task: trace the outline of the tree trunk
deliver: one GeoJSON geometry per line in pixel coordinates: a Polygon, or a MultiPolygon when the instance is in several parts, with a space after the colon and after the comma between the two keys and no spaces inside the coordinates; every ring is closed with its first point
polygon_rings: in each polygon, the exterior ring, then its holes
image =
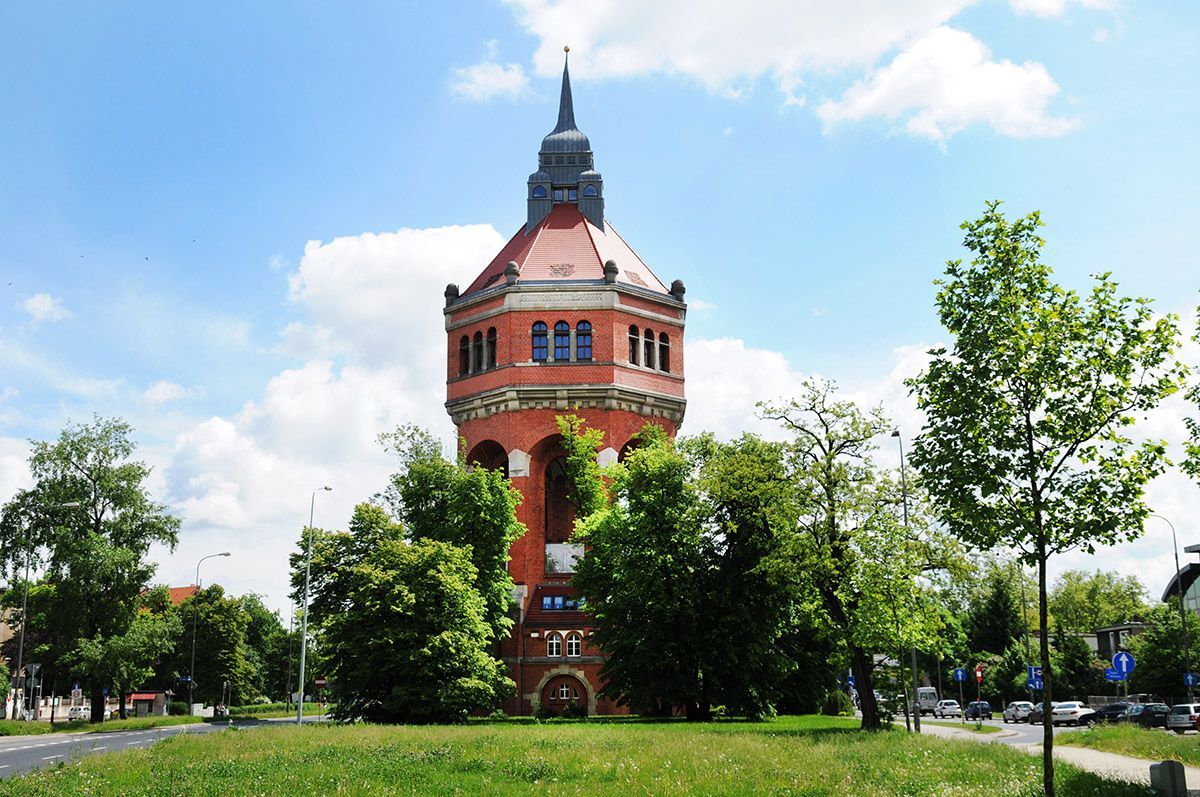
{"type": "Polygon", "coordinates": [[[882,725],[875,696],[873,685],[873,669],[867,656],[861,648],[851,645],[850,649],[851,669],[855,677],[860,709],[862,716],[862,730],[878,731],[882,729],[882,725]]]}
{"type": "Polygon", "coordinates": [[[120,685],[118,690],[119,702],[119,718],[123,720],[128,718],[127,716],[126,703],[126,689],[124,685],[120,685]]]}
{"type": "Polygon", "coordinates": [[[1053,727],[1052,712],[1052,694],[1053,674],[1051,670],[1049,650],[1046,561],[1047,557],[1044,538],[1039,540],[1038,557],[1039,618],[1041,629],[1039,643],[1043,685],[1043,784],[1046,797],[1054,797],[1053,727]]]}
{"type": "Polygon", "coordinates": [[[90,691],[91,712],[90,719],[90,723],[103,723],[105,703],[105,696],[102,689],[98,685],[93,685],[90,691]]]}
{"type": "Polygon", "coordinates": [[[710,705],[704,702],[694,701],[686,704],[686,716],[689,721],[706,722],[711,720],[711,710],[710,705]]]}

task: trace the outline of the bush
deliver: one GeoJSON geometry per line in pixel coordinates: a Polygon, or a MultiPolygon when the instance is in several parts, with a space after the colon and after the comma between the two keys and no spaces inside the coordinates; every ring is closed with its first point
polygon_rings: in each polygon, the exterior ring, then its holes
{"type": "Polygon", "coordinates": [[[849,695],[839,689],[828,691],[821,709],[821,713],[827,716],[853,716],[855,712],[855,707],[849,695]]]}
{"type": "Polygon", "coordinates": [[[550,719],[558,716],[558,715],[554,708],[542,703],[534,714],[535,718],[540,719],[550,719]]]}
{"type": "Polygon", "coordinates": [[[562,716],[566,718],[582,719],[588,717],[586,705],[582,704],[575,700],[573,700],[563,709],[562,716]]]}
{"type": "Polygon", "coordinates": [[[168,705],[168,714],[174,716],[183,716],[188,715],[189,711],[187,702],[182,701],[171,701],[168,705]]]}

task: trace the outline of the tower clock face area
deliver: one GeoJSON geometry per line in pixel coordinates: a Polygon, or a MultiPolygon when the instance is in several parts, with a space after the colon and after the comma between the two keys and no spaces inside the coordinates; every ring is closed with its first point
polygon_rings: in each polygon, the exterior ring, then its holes
{"type": "Polygon", "coordinates": [[[557,125],[544,139],[525,189],[528,219],[464,291],[451,284],[445,291],[447,410],[466,444],[469,463],[504,471],[523,498],[517,514],[528,530],[511,548],[509,571],[518,588],[514,597],[520,620],[500,651],[520,689],[509,710],[520,715],[536,712],[543,702],[569,699],[587,703],[588,713],[621,713],[624,709],[598,696],[604,652],[590,648],[590,623],[570,585],[575,561],[584,551],[571,538],[574,516],[556,416],[574,413],[605,434],[599,462],[608,465],[628,451],[637,433],[649,422],[674,435],[685,415],[684,360],[685,289],[681,280],[665,285],[604,218],[604,183],[588,138],[576,127],[568,69],[565,65],[557,125]]]}

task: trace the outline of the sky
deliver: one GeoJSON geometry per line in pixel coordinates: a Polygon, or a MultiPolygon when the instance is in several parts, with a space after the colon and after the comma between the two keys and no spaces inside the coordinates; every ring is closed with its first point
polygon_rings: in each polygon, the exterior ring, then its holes
{"type": "MultiPolygon", "coordinates": [[[[1193,240],[1200,203],[1200,6],[1181,0],[857,0],[850,2],[516,0],[468,3],[6,3],[0,12],[0,503],[28,484],[29,440],[53,440],[67,423],[114,415],[132,423],[154,496],[184,520],[176,550],[154,549],[158,582],[192,584],[199,557],[228,549],[232,557],[206,561],[201,579],[287,607],[287,555],[308,519],[313,489],[316,526],[344,528],[354,505],[380,492],[396,466],[375,439],[405,422],[454,437],[445,409],[443,287],[468,284],[525,220],[524,186],[543,136],[555,126],[564,45],[569,45],[576,116],[604,176],[608,218],[662,280],[687,283],[687,414],[681,432],[781,434],[754,414],[755,401],[789,397],[807,377],[832,379],[863,405],[882,403],[908,439],[922,424],[902,381],[920,371],[928,347],[947,340],[934,312],[934,281],[962,250],[959,224],[999,198],[1010,215],[1042,211],[1047,260],[1062,283],[1082,291],[1100,271],[1193,329],[1200,275],[1193,240]]],[[[1152,518],[1141,541],[1057,559],[1051,569],[1102,568],[1138,575],[1156,598],[1173,572],[1169,526],[1152,518]]],[[[1174,521],[1182,545],[1200,542],[1200,487],[1172,470],[1149,487],[1151,509],[1174,521]]],[[[1189,406],[1172,399],[1139,427],[1178,451],[1189,406]]],[[[880,462],[896,458],[892,440],[881,440],[880,462]]]]}

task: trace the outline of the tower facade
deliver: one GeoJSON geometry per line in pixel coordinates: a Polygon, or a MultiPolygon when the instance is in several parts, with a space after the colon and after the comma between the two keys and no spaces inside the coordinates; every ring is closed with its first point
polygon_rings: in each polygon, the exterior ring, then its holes
{"type": "Polygon", "coordinates": [[[574,563],[584,549],[570,539],[574,522],[556,416],[573,412],[604,433],[605,447],[597,457],[603,466],[619,458],[645,423],[656,423],[673,437],[685,414],[683,340],[686,307],[682,281],[665,286],[604,218],[603,180],[595,167],[590,141],[575,125],[569,73],[564,65],[558,122],[541,144],[537,169],[527,181],[527,222],[463,292],[454,284],[446,287],[447,409],[467,447],[469,463],[504,469],[523,499],[517,514],[529,531],[510,550],[517,623],[500,651],[519,692],[506,708],[512,715],[586,710],[590,714],[620,713],[624,709],[598,697],[604,653],[591,644],[591,628],[571,585],[574,563]]]}

